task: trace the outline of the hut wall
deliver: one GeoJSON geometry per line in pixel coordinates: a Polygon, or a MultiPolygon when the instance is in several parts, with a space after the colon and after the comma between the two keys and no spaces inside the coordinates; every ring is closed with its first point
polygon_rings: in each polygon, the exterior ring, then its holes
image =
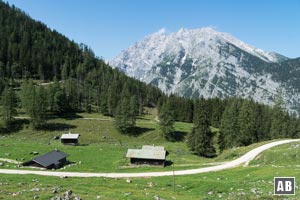
{"type": "Polygon", "coordinates": [[[131,164],[138,165],[149,165],[160,166],[164,166],[165,164],[165,160],[148,159],[133,158],[130,159],[131,164]]]}

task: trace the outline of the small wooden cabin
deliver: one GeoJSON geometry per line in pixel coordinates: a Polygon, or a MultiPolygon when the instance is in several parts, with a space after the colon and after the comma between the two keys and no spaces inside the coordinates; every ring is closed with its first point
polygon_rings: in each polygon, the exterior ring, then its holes
{"type": "Polygon", "coordinates": [[[32,159],[29,161],[23,163],[22,165],[25,166],[29,166],[42,168],[51,169],[57,169],[61,167],[66,164],[68,162],[66,158],[67,158],[68,154],[65,153],[58,150],[54,150],[45,154],[32,159]]]}
{"type": "Polygon", "coordinates": [[[79,140],[78,142],[80,134],[75,134],[69,133],[67,134],[62,134],[61,138],[59,139],[61,139],[61,143],[65,144],[66,145],[77,145],[79,144],[79,140]]]}
{"type": "Polygon", "coordinates": [[[166,157],[167,153],[163,146],[155,146],[145,145],[141,148],[143,149],[128,149],[126,156],[128,158],[130,158],[130,163],[134,165],[148,165],[161,166],[165,166],[166,157]]]}

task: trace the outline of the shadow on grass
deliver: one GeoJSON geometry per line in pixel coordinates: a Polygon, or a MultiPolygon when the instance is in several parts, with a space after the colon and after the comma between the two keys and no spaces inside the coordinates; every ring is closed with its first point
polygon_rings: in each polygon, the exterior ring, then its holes
{"type": "Polygon", "coordinates": [[[156,129],[150,128],[138,127],[134,127],[129,129],[128,130],[126,134],[127,135],[137,137],[143,134],[144,133],[155,130],[156,129]]]}
{"type": "Polygon", "coordinates": [[[165,167],[170,166],[174,164],[174,162],[170,160],[166,160],[165,163],[165,167]]]}
{"type": "Polygon", "coordinates": [[[83,144],[79,143],[79,144],[75,146],[89,146],[89,144],[87,143],[81,143],[83,144]]]}
{"type": "Polygon", "coordinates": [[[149,121],[153,119],[149,119],[142,116],[138,116],[137,119],[142,120],[149,121]]]}
{"type": "Polygon", "coordinates": [[[0,127],[0,133],[3,134],[9,134],[20,131],[20,130],[24,128],[23,127],[24,125],[28,125],[30,123],[28,119],[16,119],[11,126],[7,128],[3,127],[0,127]]]}
{"type": "Polygon", "coordinates": [[[67,130],[75,128],[78,126],[72,125],[61,123],[54,123],[51,122],[46,124],[39,130],[54,131],[69,131],[67,130]]]}
{"type": "Polygon", "coordinates": [[[50,117],[53,118],[61,118],[71,120],[82,118],[83,118],[83,117],[79,115],[75,112],[69,112],[71,113],[60,114],[62,115],[54,114],[50,117]]]}
{"type": "Polygon", "coordinates": [[[185,137],[187,134],[186,132],[176,131],[173,132],[168,134],[167,139],[172,142],[180,142],[184,141],[185,137]]]}
{"type": "Polygon", "coordinates": [[[68,160],[67,160],[61,168],[60,166],[60,169],[67,166],[71,166],[76,164],[76,162],[68,160]]]}

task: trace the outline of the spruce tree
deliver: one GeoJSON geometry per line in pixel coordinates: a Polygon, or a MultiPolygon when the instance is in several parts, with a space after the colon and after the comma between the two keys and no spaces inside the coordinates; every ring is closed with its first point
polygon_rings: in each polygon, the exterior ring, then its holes
{"type": "Polygon", "coordinates": [[[33,84],[32,80],[27,81],[29,82],[24,82],[22,85],[20,94],[21,100],[21,104],[23,108],[26,112],[29,115],[31,124],[34,129],[39,129],[43,127],[45,125],[46,121],[46,112],[48,104],[47,103],[46,96],[47,98],[46,92],[42,85],[38,87],[40,88],[36,88],[33,84]]]}
{"type": "Polygon", "coordinates": [[[100,98],[100,111],[103,115],[108,116],[109,116],[108,107],[107,96],[104,94],[102,94],[100,98]]]}
{"type": "Polygon", "coordinates": [[[21,102],[22,107],[29,116],[31,116],[33,111],[34,98],[35,90],[32,80],[27,80],[29,81],[24,81],[21,86],[20,96],[21,102]]]}
{"type": "Polygon", "coordinates": [[[162,106],[160,110],[159,116],[159,120],[160,128],[164,136],[167,140],[172,141],[174,140],[174,110],[172,110],[172,107],[168,99],[162,106]]]}
{"type": "Polygon", "coordinates": [[[254,106],[254,102],[248,100],[244,100],[240,110],[238,121],[239,127],[239,134],[237,134],[239,145],[247,145],[257,142],[257,137],[256,133],[257,133],[256,129],[255,116],[254,106]]]}
{"type": "Polygon", "coordinates": [[[219,147],[221,151],[227,148],[230,148],[238,146],[239,142],[238,141],[237,135],[239,132],[238,120],[239,110],[239,100],[237,99],[231,99],[229,104],[226,107],[222,116],[219,135],[218,140],[219,147]]]}
{"type": "Polygon", "coordinates": [[[130,117],[131,123],[134,127],[135,125],[136,120],[136,116],[137,116],[139,112],[139,108],[136,96],[134,94],[132,97],[131,95],[130,102],[130,117]]]}
{"type": "MultiPolygon", "coordinates": [[[[74,111],[78,111],[79,110],[79,106],[80,102],[79,102],[78,85],[77,81],[72,79],[70,76],[64,83],[65,83],[64,85],[65,93],[68,105],[70,109],[70,110],[74,111]]],[[[49,98],[51,98],[50,95],[49,98]]],[[[53,101],[52,99],[51,101],[53,101]]]]}
{"type": "Polygon", "coordinates": [[[34,88],[33,93],[33,105],[31,119],[32,127],[35,129],[39,129],[45,126],[47,117],[46,113],[47,107],[47,98],[46,100],[47,95],[45,90],[42,85],[37,88],[34,88]]]}
{"type": "Polygon", "coordinates": [[[122,93],[121,95],[121,99],[119,102],[119,104],[116,110],[115,121],[115,125],[118,131],[124,134],[125,133],[129,133],[135,125],[135,118],[132,113],[130,103],[130,96],[129,91],[127,87],[127,85],[126,83],[123,87],[122,93]]]}
{"type": "Polygon", "coordinates": [[[208,114],[205,107],[205,100],[202,98],[197,102],[195,106],[194,123],[192,131],[189,135],[188,138],[188,145],[192,151],[196,154],[200,156],[207,157],[212,157],[216,156],[216,151],[213,143],[214,135],[211,131],[209,125],[208,114]]]}
{"type": "Polygon", "coordinates": [[[6,86],[1,96],[1,117],[5,128],[10,128],[12,125],[14,121],[14,117],[17,113],[16,109],[17,103],[17,101],[16,96],[14,91],[11,86],[6,86]]]}
{"type": "Polygon", "coordinates": [[[280,138],[284,137],[286,129],[285,128],[286,119],[285,118],[285,114],[281,109],[280,105],[276,103],[273,109],[272,116],[272,120],[271,124],[270,133],[271,139],[280,138]]]}

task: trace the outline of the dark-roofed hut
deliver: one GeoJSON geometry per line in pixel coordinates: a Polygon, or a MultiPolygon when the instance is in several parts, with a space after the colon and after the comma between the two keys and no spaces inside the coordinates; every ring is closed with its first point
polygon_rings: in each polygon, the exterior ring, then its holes
{"type": "Polygon", "coordinates": [[[79,143],[78,141],[80,134],[73,134],[69,133],[67,134],[62,134],[61,139],[61,143],[65,144],[66,145],[78,145],[79,143]]]}
{"type": "Polygon", "coordinates": [[[136,165],[148,165],[161,166],[165,166],[166,157],[167,153],[164,148],[165,147],[159,146],[155,146],[145,145],[141,148],[143,149],[128,149],[126,156],[128,158],[130,158],[130,163],[136,165]]]}
{"type": "Polygon", "coordinates": [[[66,159],[68,155],[65,153],[58,150],[54,150],[45,154],[32,159],[32,160],[29,161],[22,164],[24,166],[30,166],[42,168],[51,169],[57,169],[61,167],[67,163],[67,159],[66,159]]]}

